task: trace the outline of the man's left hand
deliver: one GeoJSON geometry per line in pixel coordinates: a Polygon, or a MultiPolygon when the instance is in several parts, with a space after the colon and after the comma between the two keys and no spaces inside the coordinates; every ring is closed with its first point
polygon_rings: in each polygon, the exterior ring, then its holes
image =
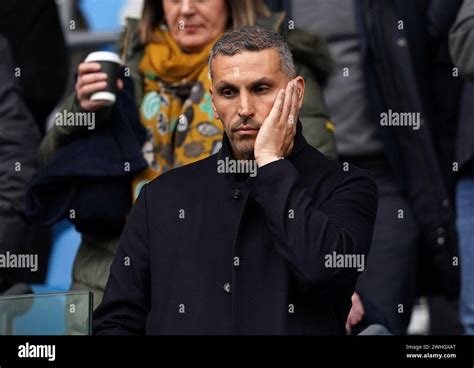
{"type": "Polygon", "coordinates": [[[347,319],[346,324],[346,331],[347,335],[350,335],[352,331],[352,327],[356,326],[359,322],[361,322],[365,314],[365,311],[361,300],[359,295],[355,292],[354,292],[351,299],[352,301],[352,306],[347,319]]]}

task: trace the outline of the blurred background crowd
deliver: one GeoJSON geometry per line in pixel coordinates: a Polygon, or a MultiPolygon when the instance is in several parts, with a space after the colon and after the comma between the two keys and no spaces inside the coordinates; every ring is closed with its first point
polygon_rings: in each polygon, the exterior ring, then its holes
{"type": "Polygon", "coordinates": [[[93,290],[95,306],[100,302],[116,247],[128,211],[142,186],[162,173],[216,153],[223,130],[210,109],[207,57],[213,42],[224,30],[257,24],[280,32],[292,49],[298,73],[306,79],[306,92],[301,117],[305,139],[329,158],[372,170],[379,189],[379,208],[367,267],[359,279],[347,323],[347,332],[355,335],[371,324],[383,325],[391,334],[474,334],[474,84],[474,0],[162,0],[2,0],[0,7],[0,253],[39,254],[39,271],[0,268],[0,294],[21,283],[29,286],[22,291],[93,290]],[[104,75],[81,63],[90,51],[113,50],[121,56],[124,66],[118,99],[114,107],[88,101],[90,94],[103,88],[104,75]],[[64,111],[95,113],[96,127],[93,132],[82,126],[57,126],[54,114],[64,111]],[[202,28],[194,39],[182,36],[179,19],[202,28]],[[121,123],[132,121],[137,125],[127,135],[121,123]],[[122,170],[124,162],[131,163],[131,170],[122,170]]]}

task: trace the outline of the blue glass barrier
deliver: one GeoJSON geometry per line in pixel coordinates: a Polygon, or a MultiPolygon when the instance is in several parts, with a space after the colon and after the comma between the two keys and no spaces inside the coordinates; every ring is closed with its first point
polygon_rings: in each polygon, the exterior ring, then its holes
{"type": "Polygon", "coordinates": [[[91,292],[87,291],[72,291],[56,293],[19,295],[0,296],[0,335],[90,335],[92,330],[92,316],[93,296],[91,292]]]}

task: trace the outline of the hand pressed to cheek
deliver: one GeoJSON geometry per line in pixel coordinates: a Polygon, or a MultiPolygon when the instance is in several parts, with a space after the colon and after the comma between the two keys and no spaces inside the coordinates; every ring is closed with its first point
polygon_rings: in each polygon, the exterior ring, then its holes
{"type": "Polygon", "coordinates": [[[298,103],[298,98],[297,81],[293,80],[294,87],[293,92],[291,98],[291,106],[289,114],[286,122],[287,134],[289,134],[290,144],[287,149],[284,156],[288,156],[291,152],[293,148],[294,141],[294,137],[296,133],[296,126],[298,103]]]}
{"type": "Polygon", "coordinates": [[[289,155],[293,147],[293,139],[296,132],[296,115],[298,107],[297,82],[292,79],[287,85],[285,90],[279,91],[272,108],[268,116],[264,121],[256,138],[254,152],[255,158],[259,167],[276,160],[280,157],[285,157],[289,155]]]}

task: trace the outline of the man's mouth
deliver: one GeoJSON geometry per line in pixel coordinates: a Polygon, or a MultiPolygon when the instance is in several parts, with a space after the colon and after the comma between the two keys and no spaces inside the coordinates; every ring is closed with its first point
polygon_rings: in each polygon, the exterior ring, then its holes
{"type": "Polygon", "coordinates": [[[249,126],[245,126],[237,129],[236,128],[236,133],[240,135],[250,135],[257,134],[259,129],[254,127],[249,126]]]}
{"type": "Polygon", "coordinates": [[[238,128],[237,131],[256,131],[259,129],[252,127],[240,127],[242,128],[238,128]]]}

